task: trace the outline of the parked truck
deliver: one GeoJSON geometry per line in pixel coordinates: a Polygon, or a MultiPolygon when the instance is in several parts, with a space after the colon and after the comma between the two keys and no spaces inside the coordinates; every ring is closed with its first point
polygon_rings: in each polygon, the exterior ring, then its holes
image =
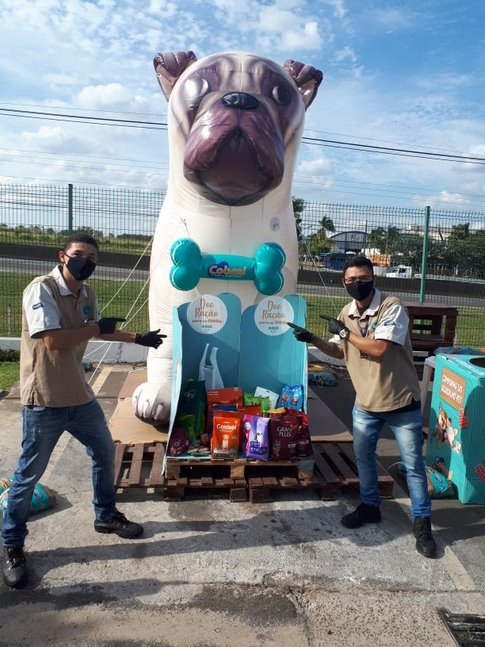
{"type": "Polygon", "coordinates": [[[398,265],[393,267],[389,267],[384,275],[388,278],[413,278],[413,271],[411,266],[403,265],[398,265]]]}

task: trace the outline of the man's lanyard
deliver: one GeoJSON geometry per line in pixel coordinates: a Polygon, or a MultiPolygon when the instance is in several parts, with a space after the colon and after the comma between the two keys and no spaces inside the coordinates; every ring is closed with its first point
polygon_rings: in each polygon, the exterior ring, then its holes
{"type": "Polygon", "coordinates": [[[367,334],[369,326],[369,321],[367,318],[367,321],[364,327],[361,326],[359,320],[357,320],[357,325],[359,329],[361,335],[364,339],[367,335],[367,334]]]}

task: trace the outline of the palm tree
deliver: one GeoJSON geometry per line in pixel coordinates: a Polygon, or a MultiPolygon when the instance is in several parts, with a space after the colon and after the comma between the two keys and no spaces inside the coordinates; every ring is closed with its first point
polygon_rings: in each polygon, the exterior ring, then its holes
{"type": "Polygon", "coordinates": [[[327,232],[334,233],[335,231],[335,226],[332,219],[331,218],[327,216],[323,216],[320,221],[320,233],[322,238],[327,238],[327,232]]]}

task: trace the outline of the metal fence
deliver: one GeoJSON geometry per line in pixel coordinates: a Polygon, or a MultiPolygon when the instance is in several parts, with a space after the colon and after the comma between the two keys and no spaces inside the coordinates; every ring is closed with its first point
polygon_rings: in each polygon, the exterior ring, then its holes
{"type": "MultiPolygon", "coordinates": [[[[299,292],[307,298],[309,305],[309,327],[318,332],[319,323],[318,312],[336,314],[347,299],[340,281],[342,264],[350,254],[363,252],[374,261],[378,287],[398,295],[406,302],[432,302],[456,306],[460,309],[455,344],[462,346],[481,347],[485,345],[485,213],[455,211],[308,202],[295,198],[294,205],[300,252],[299,292]]],[[[97,187],[0,184],[0,336],[20,336],[22,290],[33,277],[49,271],[57,259],[57,252],[70,232],[80,230],[92,232],[100,244],[100,262],[93,283],[105,314],[127,316],[129,328],[145,328],[148,324],[148,275],[150,243],[164,196],[164,192],[97,187]]]]}

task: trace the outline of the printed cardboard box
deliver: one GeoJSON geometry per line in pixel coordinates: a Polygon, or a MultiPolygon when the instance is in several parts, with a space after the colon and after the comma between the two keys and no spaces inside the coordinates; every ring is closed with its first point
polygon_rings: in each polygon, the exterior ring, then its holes
{"type": "MultiPolygon", "coordinates": [[[[264,297],[259,303],[242,310],[240,299],[233,293],[222,293],[218,295],[203,295],[174,309],[173,326],[173,357],[174,377],[172,385],[172,404],[169,428],[169,443],[183,384],[190,378],[196,379],[199,374],[201,358],[217,349],[217,372],[224,387],[241,387],[245,393],[253,393],[258,386],[280,394],[284,385],[303,385],[304,402],[303,407],[307,412],[308,384],[308,365],[306,344],[297,342],[286,320],[301,326],[305,325],[307,306],[306,301],[298,295],[264,297]]],[[[308,469],[308,473],[313,472],[313,458],[306,460],[302,458],[302,469],[308,469]]]]}
{"type": "Polygon", "coordinates": [[[431,407],[427,455],[427,464],[437,468],[451,480],[457,488],[459,501],[466,504],[485,504],[485,357],[469,355],[437,355],[431,407]]]}

